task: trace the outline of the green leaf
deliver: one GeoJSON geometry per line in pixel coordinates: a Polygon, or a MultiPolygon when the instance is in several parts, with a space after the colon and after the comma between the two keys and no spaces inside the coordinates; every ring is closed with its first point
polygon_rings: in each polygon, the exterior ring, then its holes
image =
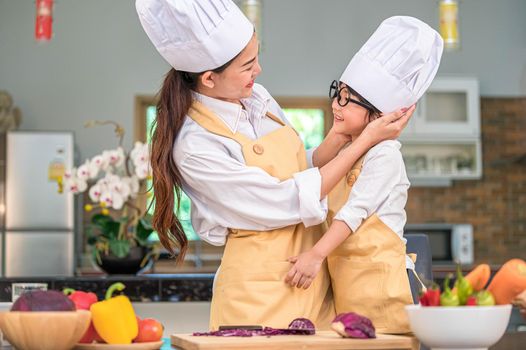
{"type": "Polygon", "coordinates": [[[95,226],[103,227],[106,223],[114,221],[113,218],[108,215],[104,215],[99,213],[100,214],[94,214],[91,219],[92,224],[97,225],[95,226]]]}
{"type": "Polygon", "coordinates": [[[126,257],[129,253],[130,249],[130,242],[126,240],[111,240],[109,243],[110,252],[114,255],[120,258],[126,257]]]}
{"type": "Polygon", "coordinates": [[[116,221],[110,221],[112,222],[108,222],[101,228],[101,232],[102,230],[104,236],[111,240],[116,240],[118,236],[120,227],[120,223],[116,221]]]}
{"type": "Polygon", "coordinates": [[[145,245],[147,240],[153,231],[153,229],[150,222],[149,222],[148,218],[142,218],[138,221],[136,229],[136,236],[141,245],[145,245]]]}

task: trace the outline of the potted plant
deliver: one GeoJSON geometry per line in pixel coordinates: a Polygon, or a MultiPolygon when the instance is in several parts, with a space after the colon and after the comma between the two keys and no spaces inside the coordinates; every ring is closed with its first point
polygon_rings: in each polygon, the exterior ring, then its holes
{"type": "Polygon", "coordinates": [[[85,161],[81,166],[69,170],[65,172],[63,183],[65,190],[78,194],[88,191],[89,197],[92,203],[84,206],[85,212],[91,214],[90,223],[86,228],[87,242],[90,246],[95,262],[105,271],[109,273],[126,274],[135,274],[141,269],[153,258],[157,258],[160,250],[159,243],[149,240],[154,233],[151,224],[151,217],[146,210],[141,209],[140,203],[144,203],[147,195],[146,184],[151,175],[148,145],[136,141],[132,150],[128,152],[122,146],[124,130],[120,124],[112,121],[88,121],[85,126],[90,127],[101,125],[113,125],[119,141],[118,148],[111,150],[106,150],[94,157],[85,161]]]}

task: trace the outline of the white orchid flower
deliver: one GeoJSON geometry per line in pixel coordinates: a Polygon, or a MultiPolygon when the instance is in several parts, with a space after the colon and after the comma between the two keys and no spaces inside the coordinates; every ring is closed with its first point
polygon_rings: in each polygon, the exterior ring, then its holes
{"type": "Polygon", "coordinates": [[[145,163],[138,165],[135,169],[135,173],[138,179],[144,179],[148,177],[151,172],[151,169],[149,163],[145,163]]]}
{"type": "Polygon", "coordinates": [[[89,190],[89,196],[92,202],[99,202],[100,199],[102,194],[102,187],[98,184],[94,184],[89,190]]]}
{"type": "Polygon", "coordinates": [[[102,193],[100,200],[101,203],[108,207],[111,207],[117,210],[123,209],[122,208],[124,204],[124,200],[122,196],[117,192],[111,191],[112,190],[102,193]]]}
{"type": "Polygon", "coordinates": [[[130,154],[133,163],[136,167],[141,165],[145,163],[149,163],[150,161],[149,148],[148,144],[143,144],[139,142],[136,142],[134,148],[130,154]]]}
{"type": "Polygon", "coordinates": [[[134,175],[131,177],[126,177],[122,178],[122,182],[128,187],[130,191],[129,196],[135,198],[140,188],[139,181],[139,179],[134,175]]]}
{"type": "Polygon", "coordinates": [[[100,155],[102,158],[102,160],[101,169],[107,172],[110,167],[111,153],[111,151],[106,150],[107,151],[102,151],[104,152],[100,155]]]}
{"type": "Polygon", "coordinates": [[[96,177],[100,171],[105,169],[109,165],[104,163],[104,159],[101,155],[97,155],[91,159],[89,166],[90,168],[90,174],[92,179],[96,177]]]}
{"type": "Polygon", "coordinates": [[[66,170],[64,174],[64,178],[65,180],[69,179],[74,178],[77,172],[77,168],[75,167],[69,170],[66,170]]]}
{"type": "Polygon", "coordinates": [[[77,169],[77,178],[82,180],[85,181],[89,180],[91,178],[90,169],[90,165],[89,167],[90,162],[88,159],[86,162],[77,169]]]}
{"type": "Polygon", "coordinates": [[[119,167],[123,165],[124,164],[125,156],[124,151],[122,147],[118,147],[117,149],[110,151],[109,152],[109,163],[115,167],[119,167]]]}
{"type": "Polygon", "coordinates": [[[132,176],[124,176],[128,169],[125,169],[127,159],[126,152],[122,147],[118,147],[112,150],[105,150],[100,154],[88,160],[83,164],[77,168],[73,168],[65,173],[64,178],[65,188],[74,193],[79,193],[88,190],[90,199],[94,202],[98,202],[110,208],[120,210],[129,198],[134,198],[139,194],[141,181],[146,178],[151,174],[150,154],[149,145],[141,142],[136,142],[129,155],[133,165],[130,169],[132,176]]]}
{"type": "Polygon", "coordinates": [[[87,182],[83,180],[76,177],[71,177],[67,179],[66,178],[65,185],[66,189],[71,192],[75,194],[84,192],[87,188],[87,182]]]}
{"type": "Polygon", "coordinates": [[[124,200],[127,200],[131,193],[131,189],[128,183],[122,179],[119,178],[119,180],[111,182],[110,186],[110,190],[119,194],[123,197],[124,200]]]}

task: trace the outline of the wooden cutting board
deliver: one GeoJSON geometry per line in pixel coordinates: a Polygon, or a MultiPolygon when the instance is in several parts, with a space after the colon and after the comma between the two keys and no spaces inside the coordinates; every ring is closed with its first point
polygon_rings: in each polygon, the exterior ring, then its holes
{"type": "Polygon", "coordinates": [[[409,336],[386,335],[378,334],[376,339],[360,339],[342,338],[334,332],[330,331],[321,331],[314,335],[306,335],[278,336],[267,337],[263,336],[245,337],[225,337],[203,336],[193,336],[190,334],[173,334],[171,337],[171,343],[176,349],[193,350],[199,350],[206,349],[212,350],[219,349],[223,350],[234,349],[296,350],[298,349],[307,350],[373,350],[392,349],[401,350],[419,350],[419,343],[416,338],[409,336]]]}
{"type": "Polygon", "coordinates": [[[77,344],[73,350],[156,350],[161,348],[163,344],[162,339],[161,341],[153,342],[136,343],[128,344],[107,344],[99,343],[101,344],[96,343],[88,344],[77,344]]]}

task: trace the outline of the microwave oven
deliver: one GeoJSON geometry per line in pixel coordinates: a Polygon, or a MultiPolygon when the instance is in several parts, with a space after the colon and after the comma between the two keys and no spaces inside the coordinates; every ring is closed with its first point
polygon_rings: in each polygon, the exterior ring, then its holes
{"type": "Polygon", "coordinates": [[[407,224],[404,229],[404,234],[417,233],[428,235],[431,251],[433,264],[454,264],[458,262],[463,265],[474,264],[474,254],[473,227],[469,224],[453,224],[428,223],[424,224],[407,224]]]}

